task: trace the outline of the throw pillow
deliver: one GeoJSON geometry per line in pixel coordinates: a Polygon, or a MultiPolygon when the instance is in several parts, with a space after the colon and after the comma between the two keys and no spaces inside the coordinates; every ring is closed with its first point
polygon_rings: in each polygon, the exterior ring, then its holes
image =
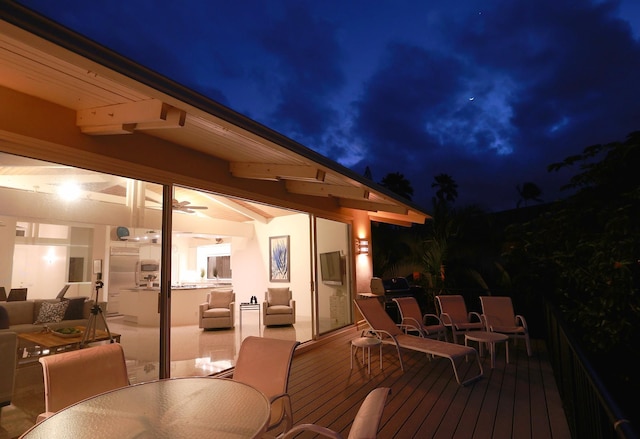
{"type": "Polygon", "coordinates": [[[62,321],[69,304],[69,301],[63,301],[55,303],[47,302],[43,302],[40,309],[38,316],[34,324],[53,323],[62,321]]]}
{"type": "Polygon", "coordinates": [[[63,320],[78,320],[84,318],[84,303],[87,298],[85,297],[79,297],[75,298],[68,298],[61,300],[69,303],[64,315],[63,320]]]}

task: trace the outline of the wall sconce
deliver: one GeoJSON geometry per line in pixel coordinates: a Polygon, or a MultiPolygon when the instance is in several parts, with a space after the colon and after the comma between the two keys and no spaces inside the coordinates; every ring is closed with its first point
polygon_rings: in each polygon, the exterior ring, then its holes
{"type": "Polygon", "coordinates": [[[368,255],[369,251],[369,241],[365,239],[357,239],[356,242],[356,249],[358,254],[368,255]]]}

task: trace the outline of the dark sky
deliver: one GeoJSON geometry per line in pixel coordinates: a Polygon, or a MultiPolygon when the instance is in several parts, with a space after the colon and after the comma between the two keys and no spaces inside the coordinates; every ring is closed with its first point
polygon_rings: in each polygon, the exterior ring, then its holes
{"type": "Polygon", "coordinates": [[[558,190],[573,173],[548,173],[546,167],[593,144],[622,140],[631,132],[640,129],[640,0],[392,0],[199,1],[115,0],[111,1],[27,0],[24,4],[94,40],[285,135],[361,174],[368,165],[376,182],[390,172],[400,172],[412,183],[415,203],[430,211],[434,176],[446,172],[459,184],[457,206],[476,204],[490,211],[515,208],[519,196],[515,186],[532,181],[541,188],[543,201],[551,201],[565,195],[558,190]]]}

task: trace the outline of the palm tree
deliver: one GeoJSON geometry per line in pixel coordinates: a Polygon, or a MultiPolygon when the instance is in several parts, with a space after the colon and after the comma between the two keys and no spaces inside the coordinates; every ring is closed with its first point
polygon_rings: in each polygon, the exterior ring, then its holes
{"type": "Polygon", "coordinates": [[[517,190],[520,196],[520,198],[517,203],[518,209],[523,201],[524,201],[526,207],[528,201],[533,200],[541,203],[543,200],[539,198],[542,193],[541,189],[534,183],[530,182],[525,182],[521,187],[517,184],[517,190]]]}
{"type": "Polygon", "coordinates": [[[434,181],[431,186],[433,188],[437,188],[436,195],[434,199],[434,204],[444,204],[447,202],[454,202],[458,195],[457,190],[458,186],[454,179],[449,175],[444,173],[435,176],[434,181]]]}
{"type": "Polygon", "coordinates": [[[393,173],[389,173],[381,180],[380,184],[395,193],[407,199],[407,200],[411,200],[414,192],[413,188],[410,182],[405,177],[402,173],[398,172],[393,173]]]}

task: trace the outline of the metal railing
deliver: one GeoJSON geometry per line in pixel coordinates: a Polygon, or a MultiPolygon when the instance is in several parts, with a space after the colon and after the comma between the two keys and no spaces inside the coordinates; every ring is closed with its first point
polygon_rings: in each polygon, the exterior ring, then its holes
{"type": "Polygon", "coordinates": [[[598,375],[571,335],[559,312],[550,302],[546,301],[545,308],[547,331],[547,345],[552,366],[557,384],[564,406],[565,413],[571,433],[574,438],[613,438],[636,439],[638,436],[633,426],[623,413],[600,379],[598,375]]]}

